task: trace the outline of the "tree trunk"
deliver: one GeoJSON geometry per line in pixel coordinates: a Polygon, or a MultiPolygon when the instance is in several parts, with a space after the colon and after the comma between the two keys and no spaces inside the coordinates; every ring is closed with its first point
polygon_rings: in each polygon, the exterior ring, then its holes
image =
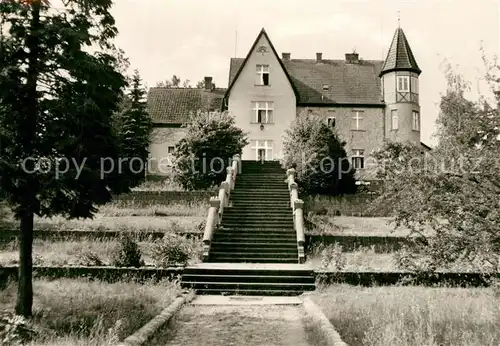
{"type": "Polygon", "coordinates": [[[16,314],[26,317],[32,317],[32,311],[33,298],[32,277],[33,266],[32,255],[33,233],[33,213],[30,211],[23,214],[20,221],[20,232],[18,237],[19,251],[18,289],[16,306],[15,308],[16,314]]]}
{"type": "MultiPolygon", "coordinates": [[[[37,185],[36,180],[32,173],[24,172],[22,191],[23,202],[21,203],[19,245],[20,250],[19,255],[18,291],[15,312],[27,318],[32,316],[33,291],[32,282],[32,273],[33,269],[32,260],[33,228],[34,212],[37,207],[36,193],[35,189],[37,185]]],[[[22,132],[22,144],[26,158],[33,157],[36,142],[38,118],[38,104],[37,85],[39,76],[40,52],[40,1],[35,1],[31,3],[31,18],[29,30],[29,34],[26,40],[26,45],[29,50],[27,74],[26,79],[26,110],[22,132]]],[[[34,163],[30,160],[27,166],[34,166],[34,163]]]]}

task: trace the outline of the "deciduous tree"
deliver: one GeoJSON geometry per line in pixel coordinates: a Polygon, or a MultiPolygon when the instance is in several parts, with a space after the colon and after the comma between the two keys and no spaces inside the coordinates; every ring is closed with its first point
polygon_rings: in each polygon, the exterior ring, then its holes
{"type": "Polygon", "coordinates": [[[448,70],[448,89],[441,99],[437,134],[438,146],[430,152],[424,154],[419,146],[409,143],[388,143],[374,155],[378,159],[380,177],[386,181],[384,191],[378,202],[393,207],[395,227],[404,226],[423,238],[399,254],[400,263],[407,269],[422,270],[433,270],[456,263],[465,263],[477,270],[498,271],[500,251],[500,203],[498,197],[500,193],[500,144],[499,139],[500,129],[499,96],[492,105],[482,96],[477,102],[467,99],[468,84],[458,73],[448,70]]]}
{"type": "Polygon", "coordinates": [[[303,113],[297,117],[285,134],[284,143],[284,158],[285,164],[288,168],[292,167],[296,169],[296,178],[301,192],[308,194],[323,194],[336,195],[356,192],[355,171],[351,166],[344,149],[345,143],[341,141],[335,131],[325,123],[324,119],[314,114],[303,113]]]}
{"type": "Polygon", "coordinates": [[[237,154],[241,154],[243,147],[248,144],[247,136],[242,130],[235,126],[234,118],[225,112],[222,113],[218,112],[212,113],[200,112],[192,116],[191,120],[187,125],[187,131],[186,135],[177,145],[174,152],[175,162],[175,173],[174,180],[188,190],[196,190],[209,188],[222,182],[226,176],[226,169],[230,163],[233,156],[237,154]]]}

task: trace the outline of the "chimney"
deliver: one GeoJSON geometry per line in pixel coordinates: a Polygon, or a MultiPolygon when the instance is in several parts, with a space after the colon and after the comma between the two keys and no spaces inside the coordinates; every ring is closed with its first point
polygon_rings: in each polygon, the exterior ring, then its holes
{"type": "Polygon", "coordinates": [[[208,76],[204,77],[204,84],[205,84],[204,86],[205,90],[212,90],[212,82],[213,78],[208,76]]]}
{"type": "Polygon", "coordinates": [[[287,61],[289,61],[291,57],[291,53],[282,53],[282,60],[287,61]]]}
{"type": "Polygon", "coordinates": [[[354,64],[359,63],[359,54],[357,53],[346,53],[345,56],[346,62],[352,64],[354,64]]]}
{"type": "Polygon", "coordinates": [[[323,53],[319,52],[317,53],[316,54],[316,62],[318,63],[322,62],[322,54],[323,53]]]}

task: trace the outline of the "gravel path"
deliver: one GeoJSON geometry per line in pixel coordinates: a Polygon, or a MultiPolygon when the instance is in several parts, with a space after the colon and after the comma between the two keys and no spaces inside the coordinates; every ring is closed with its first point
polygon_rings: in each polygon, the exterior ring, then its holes
{"type": "Polygon", "coordinates": [[[237,346],[307,346],[306,335],[301,318],[305,315],[302,305],[283,305],[223,306],[191,306],[187,305],[178,312],[176,320],[158,334],[149,346],[237,346]]]}

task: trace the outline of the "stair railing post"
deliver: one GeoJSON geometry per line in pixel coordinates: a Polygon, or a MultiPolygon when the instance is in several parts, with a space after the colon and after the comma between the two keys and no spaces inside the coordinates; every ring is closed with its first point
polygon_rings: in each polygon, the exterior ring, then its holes
{"type": "Polygon", "coordinates": [[[233,188],[234,190],[233,175],[233,168],[231,167],[227,167],[226,170],[227,174],[226,176],[226,180],[225,180],[229,185],[228,193],[232,192],[233,188]]]}
{"type": "Polygon", "coordinates": [[[235,189],[234,188],[235,183],[237,175],[240,173],[241,167],[241,158],[239,154],[237,154],[233,156],[233,159],[231,167],[232,169],[232,183],[231,190],[235,189]]]}
{"type": "MultiPolygon", "coordinates": [[[[292,193],[293,190],[292,189],[293,184],[295,184],[296,186],[295,179],[295,169],[292,168],[287,170],[287,179],[288,187],[290,194],[290,203],[292,210],[294,207],[294,200],[292,193]]],[[[297,196],[295,199],[298,198],[298,194],[297,196]]]]}
{"type": "Polygon", "coordinates": [[[221,202],[221,206],[219,212],[219,213],[222,217],[223,211],[223,209],[228,206],[229,192],[229,186],[228,182],[225,181],[221,183],[221,186],[219,192],[219,199],[221,202]]]}
{"type": "Polygon", "coordinates": [[[207,220],[205,227],[203,239],[203,260],[204,262],[208,260],[209,256],[210,249],[214,231],[219,222],[219,217],[218,212],[220,207],[221,201],[216,197],[211,197],[207,220]]]}
{"type": "Polygon", "coordinates": [[[297,199],[298,201],[298,185],[296,182],[292,182],[294,183],[290,184],[290,188],[291,204],[293,209],[295,208],[295,204],[294,204],[297,199]]]}
{"type": "Polygon", "coordinates": [[[303,211],[304,202],[300,199],[296,199],[294,202],[294,212],[295,226],[297,238],[298,262],[301,264],[305,262],[305,253],[304,249],[305,243],[304,224],[303,211]]]}

